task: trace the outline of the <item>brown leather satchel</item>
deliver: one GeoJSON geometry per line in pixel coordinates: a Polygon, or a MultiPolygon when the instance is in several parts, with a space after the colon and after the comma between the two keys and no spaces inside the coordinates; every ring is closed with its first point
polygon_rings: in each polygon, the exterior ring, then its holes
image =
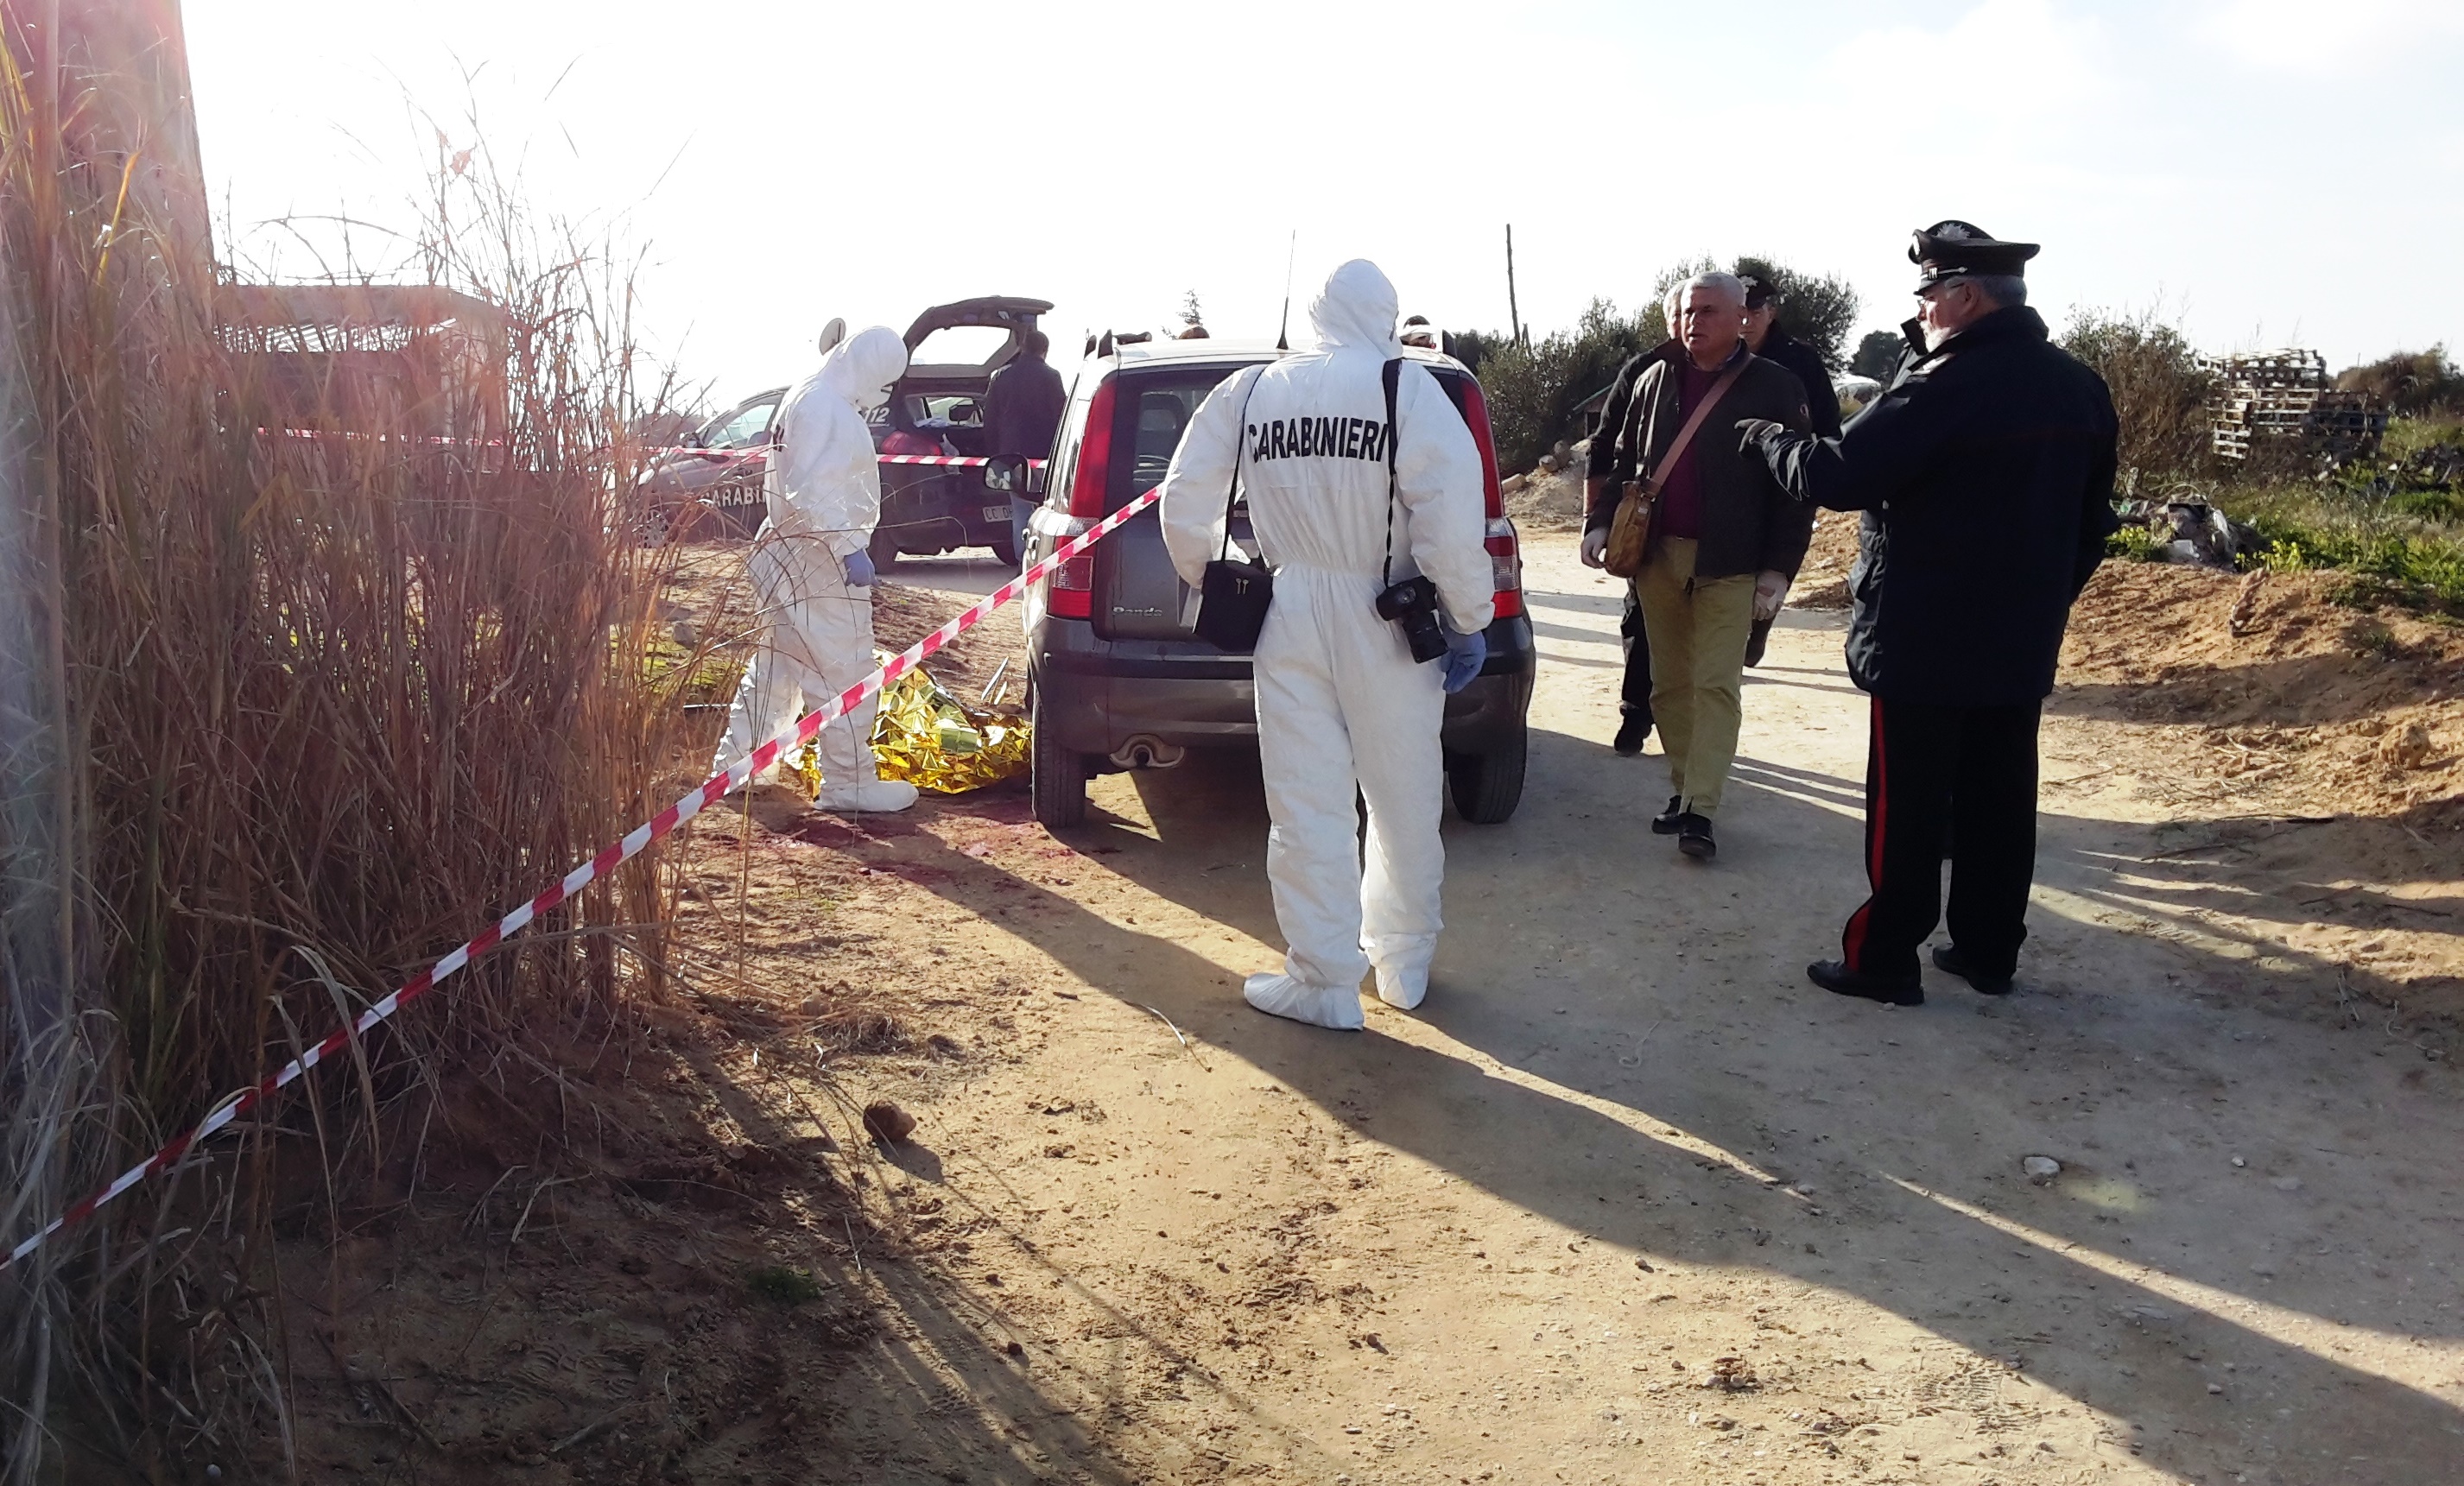
{"type": "MultiPolygon", "coordinates": [[[[1604,569],[1613,576],[1630,579],[1639,573],[1646,559],[1650,524],[1663,484],[1704,422],[1736,382],[1749,360],[1742,357],[1718,379],[1683,426],[1646,481],[1627,481],[1612,521],[1604,554],[1604,569]]],[[[1671,367],[1671,375],[1682,375],[1682,369],[1671,367]]]]}

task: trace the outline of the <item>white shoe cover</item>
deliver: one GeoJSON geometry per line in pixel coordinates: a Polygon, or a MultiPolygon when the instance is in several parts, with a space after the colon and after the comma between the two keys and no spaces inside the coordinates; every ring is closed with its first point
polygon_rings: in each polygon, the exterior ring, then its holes
{"type": "Polygon", "coordinates": [[[1247,976],[1243,994],[1249,1004],[1262,1012],[1312,1025],[1336,1030],[1362,1030],[1366,1021],[1356,989],[1312,987],[1281,972],[1263,972],[1247,976]]]}
{"type": "Polygon", "coordinates": [[[814,807],[824,811],[857,813],[892,813],[906,810],[917,800],[918,789],[904,780],[858,780],[843,785],[825,784],[819,792],[814,807]]]}
{"type": "Polygon", "coordinates": [[[1428,989],[1428,966],[1424,963],[1395,967],[1379,964],[1375,967],[1376,990],[1380,999],[1388,1005],[1403,1011],[1415,1010],[1423,1000],[1428,989]]]}

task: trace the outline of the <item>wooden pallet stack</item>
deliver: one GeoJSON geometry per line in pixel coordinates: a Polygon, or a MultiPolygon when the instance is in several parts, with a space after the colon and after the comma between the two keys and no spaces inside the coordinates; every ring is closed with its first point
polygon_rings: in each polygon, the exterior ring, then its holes
{"type": "Polygon", "coordinates": [[[2219,458],[2242,463],[2270,450],[2295,454],[2306,462],[2342,462],[2376,456],[2389,417],[2385,406],[2368,393],[2336,390],[2328,377],[2323,357],[2311,350],[2286,350],[2202,360],[2202,366],[2213,379],[2217,389],[2210,400],[2212,449],[2219,458]]]}

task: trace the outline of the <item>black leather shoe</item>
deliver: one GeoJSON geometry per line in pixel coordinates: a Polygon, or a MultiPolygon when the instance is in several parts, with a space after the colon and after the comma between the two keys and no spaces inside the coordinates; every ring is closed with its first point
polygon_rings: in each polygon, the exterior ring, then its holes
{"type": "Polygon", "coordinates": [[[1679,834],[1684,815],[1682,796],[1672,795],[1664,811],[1652,819],[1650,827],[1653,834],[1661,835],[1679,834]]]}
{"type": "Polygon", "coordinates": [[[1717,855],[1711,819],[1697,813],[1688,812],[1680,816],[1678,820],[1679,849],[1687,857],[1707,863],[1717,855]]]}
{"type": "Polygon", "coordinates": [[[1635,756],[1640,754],[1654,724],[1648,715],[1630,712],[1622,715],[1619,727],[1613,741],[1613,749],[1618,755],[1635,756]]]}
{"type": "Polygon", "coordinates": [[[1925,1000],[1920,977],[1916,975],[1891,976],[1853,972],[1840,961],[1818,961],[1807,966],[1807,976],[1816,985],[1835,994],[1863,998],[1899,1006],[1921,1006],[1925,1000]]]}
{"type": "Polygon", "coordinates": [[[2003,995],[2012,993],[2013,982],[2012,975],[1991,976],[1978,974],[1955,944],[1933,947],[1930,952],[1932,961],[1936,968],[1947,973],[1966,979],[1977,993],[1989,995],[2003,995]]]}

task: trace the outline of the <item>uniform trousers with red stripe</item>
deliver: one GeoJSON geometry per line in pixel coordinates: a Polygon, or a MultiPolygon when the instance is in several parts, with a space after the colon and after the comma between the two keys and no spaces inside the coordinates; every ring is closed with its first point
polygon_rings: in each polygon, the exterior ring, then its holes
{"type": "Polygon", "coordinates": [[[2016,966],[2035,865],[2038,729],[2042,705],[1969,707],[1921,705],[1875,698],[1871,703],[1865,842],[1871,896],[1849,919],[1842,939],[1844,964],[1853,972],[1894,976],[1919,973],[1918,951],[1943,917],[1943,863],[1951,860],[1947,928],[1969,966],[1980,975],[2007,977],[2016,966]]]}

